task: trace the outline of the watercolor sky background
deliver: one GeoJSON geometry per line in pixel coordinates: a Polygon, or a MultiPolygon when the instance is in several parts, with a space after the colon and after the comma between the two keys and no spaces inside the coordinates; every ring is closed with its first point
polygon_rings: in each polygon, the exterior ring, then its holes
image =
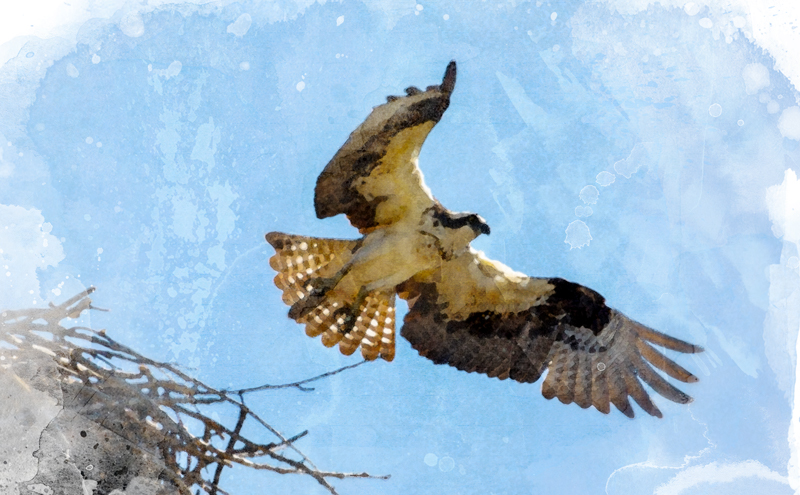
{"type": "MultiPolygon", "coordinates": [[[[684,389],[697,399],[689,408],[655,398],[666,418],[608,416],[541,398],[540,386],[503,382],[430,364],[401,340],[395,362],[369,364],[321,382],[311,394],[288,390],[254,396],[249,405],[287,434],[311,430],[300,446],[323,469],[393,474],[390,481],[350,480],[338,483],[341,493],[792,493],[800,487],[795,401],[800,225],[798,72],[777,26],[765,21],[773,11],[797,23],[786,4],[705,1],[507,2],[343,2],[84,3],[58,4],[39,13],[46,32],[23,32],[0,48],[0,300],[7,309],[63,300],[90,285],[99,287],[94,302],[113,311],[92,315],[90,323],[155,359],[176,361],[210,385],[243,387],[301,379],[354,362],[312,340],[285,315],[262,234],[274,230],[334,237],[355,237],[345,218],[317,221],[311,204],[316,175],[373,106],[410,85],[438,84],[448,60],[457,59],[460,73],[451,106],[424,146],[419,160],[428,184],[444,206],[481,213],[493,230],[475,244],[490,256],[531,275],[561,277],[593,287],[631,318],[706,347],[706,354],[678,358],[702,380],[684,389]]],[[[233,471],[227,485],[233,493],[324,492],[312,480],[233,471]]],[[[0,477],[23,480],[33,459],[28,452],[0,469],[0,477]]]]}

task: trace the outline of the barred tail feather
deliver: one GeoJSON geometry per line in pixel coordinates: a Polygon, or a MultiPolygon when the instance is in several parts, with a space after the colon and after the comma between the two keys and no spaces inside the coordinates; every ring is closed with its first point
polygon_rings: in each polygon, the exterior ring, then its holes
{"type": "MultiPolygon", "coordinates": [[[[305,325],[307,335],[311,337],[321,336],[322,344],[329,348],[338,344],[341,352],[346,355],[352,354],[361,346],[363,358],[371,361],[379,357],[390,362],[395,355],[395,299],[393,291],[377,291],[366,295],[361,305],[351,314],[346,302],[335,299],[334,292],[322,297],[313,309],[295,318],[298,323],[305,325]],[[345,320],[348,315],[355,319],[349,330],[345,320]]],[[[350,259],[358,246],[358,241],[315,238],[272,232],[265,237],[277,253],[270,259],[270,266],[279,273],[274,280],[277,287],[283,291],[283,301],[290,306],[310,296],[313,288],[311,282],[315,279],[333,277],[350,259]]]]}
{"type": "Polygon", "coordinates": [[[293,235],[276,232],[272,232],[266,235],[267,242],[276,250],[276,254],[270,258],[269,262],[271,267],[279,273],[274,279],[275,285],[284,292],[282,298],[285,304],[290,306],[309,295],[311,289],[309,283],[313,278],[334,276],[352,256],[352,251],[357,247],[358,241],[352,240],[327,239],[293,235]]]}

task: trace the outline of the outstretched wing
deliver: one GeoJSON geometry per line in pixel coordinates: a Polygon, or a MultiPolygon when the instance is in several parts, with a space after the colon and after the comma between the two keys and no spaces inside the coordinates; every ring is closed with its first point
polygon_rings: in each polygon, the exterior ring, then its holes
{"type": "Polygon", "coordinates": [[[700,348],[648,328],[607,307],[602,296],[591,289],[560,279],[530,278],[487,259],[481,253],[471,250],[443,264],[436,271],[419,275],[398,287],[398,294],[409,301],[409,310],[401,333],[420,354],[439,364],[448,364],[462,370],[482,373],[502,379],[510,378],[520,382],[535,382],[547,368],[548,372],[542,387],[542,394],[549,399],[556,397],[565,404],[574,402],[583,408],[593,405],[601,412],[608,413],[612,402],[625,416],[634,417],[634,412],[628,398],[632,397],[648,414],[661,417],[661,413],[651,400],[641,381],[666,398],[679,403],[689,403],[691,398],[673,386],[654,370],[654,366],[674,378],[687,383],[697,381],[696,377],[655,349],[651,344],[686,353],[701,352],[700,348]]]}
{"type": "Polygon", "coordinates": [[[326,218],[342,213],[346,214],[352,225],[363,232],[399,221],[409,215],[417,215],[434,204],[434,200],[425,184],[417,163],[417,157],[425,138],[447,109],[456,78],[456,65],[453,60],[448,66],[441,85],[429,86],[424,92],[412,86],[407,88],[405,97],[387,97],[387,103],[374,108],[366,120],[355,130],[319,176],[315,190],[315,207],[318,218],[326,218]]]}

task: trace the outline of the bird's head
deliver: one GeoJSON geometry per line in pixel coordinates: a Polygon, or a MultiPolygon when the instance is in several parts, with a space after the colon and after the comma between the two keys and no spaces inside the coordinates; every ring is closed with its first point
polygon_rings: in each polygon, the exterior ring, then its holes
{"type": "Polygon", "coordinates": [[[472,229],[475,233],[475,237],[481,234],[489,235],[491,230],[489,226],[486,222],[480,215],[474,214],[470,214],[468,218],[468,224],[472,229]]]}
{"type": "Polygon", "coordinates": [[[452,233],[443,237],[453,236],[466,243],[470,242],[482,234],[490,235],[490,227],[480,215],[473,213],[455,213],[450,211],[443,207],[437,202],[436,206],[429,210],[433,221],[433,226],[437,228],[442,228],[452,233]]]}

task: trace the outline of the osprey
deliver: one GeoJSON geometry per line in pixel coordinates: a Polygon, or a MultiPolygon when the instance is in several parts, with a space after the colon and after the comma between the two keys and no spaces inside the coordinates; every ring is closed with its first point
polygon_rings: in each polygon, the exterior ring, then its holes
{"type": "Polygon", "coordinates": [[[350,356],[360,346],[363,358],[393,360],[395,353],[395,294],[407,301],[409,309],[400,332],[420,354],[438,364],[448,364],[458,369],[521,382],[535,382],[547,370],[542,389],[543,396],[608,413],[610,403],[628,417],[634,416],[629,396],[651,415],[662,417],[641,382],[673,402],[688,403],[692,399],[663,378],[653,367],[682,382],[696,382],[698,378],[654,348],[652,344],[683,353],[701,352],[702,348],[655,331],[606,306],[603,296],[588,288],[559,278],[535,278],[522,275],[469,246],[478,235],[491,233],[488,224],[477,214],[452,212],[440,204],[425,185],[418,163],[420,147],[448,107],[456,80],[456,64],[453,60],[447,67],[442,83],[422,90],[411,86],[403,97],[388,96],[351,135],[321,173],[315,187],[315,211],[320,220],[343,213],[363,236],[355,240],[324,239],[273,232],[265,236],[276,252],[269,263],[278,273],[274,280],[289,308],[289,317],[305,325],[306,333],[350,356]]]}

